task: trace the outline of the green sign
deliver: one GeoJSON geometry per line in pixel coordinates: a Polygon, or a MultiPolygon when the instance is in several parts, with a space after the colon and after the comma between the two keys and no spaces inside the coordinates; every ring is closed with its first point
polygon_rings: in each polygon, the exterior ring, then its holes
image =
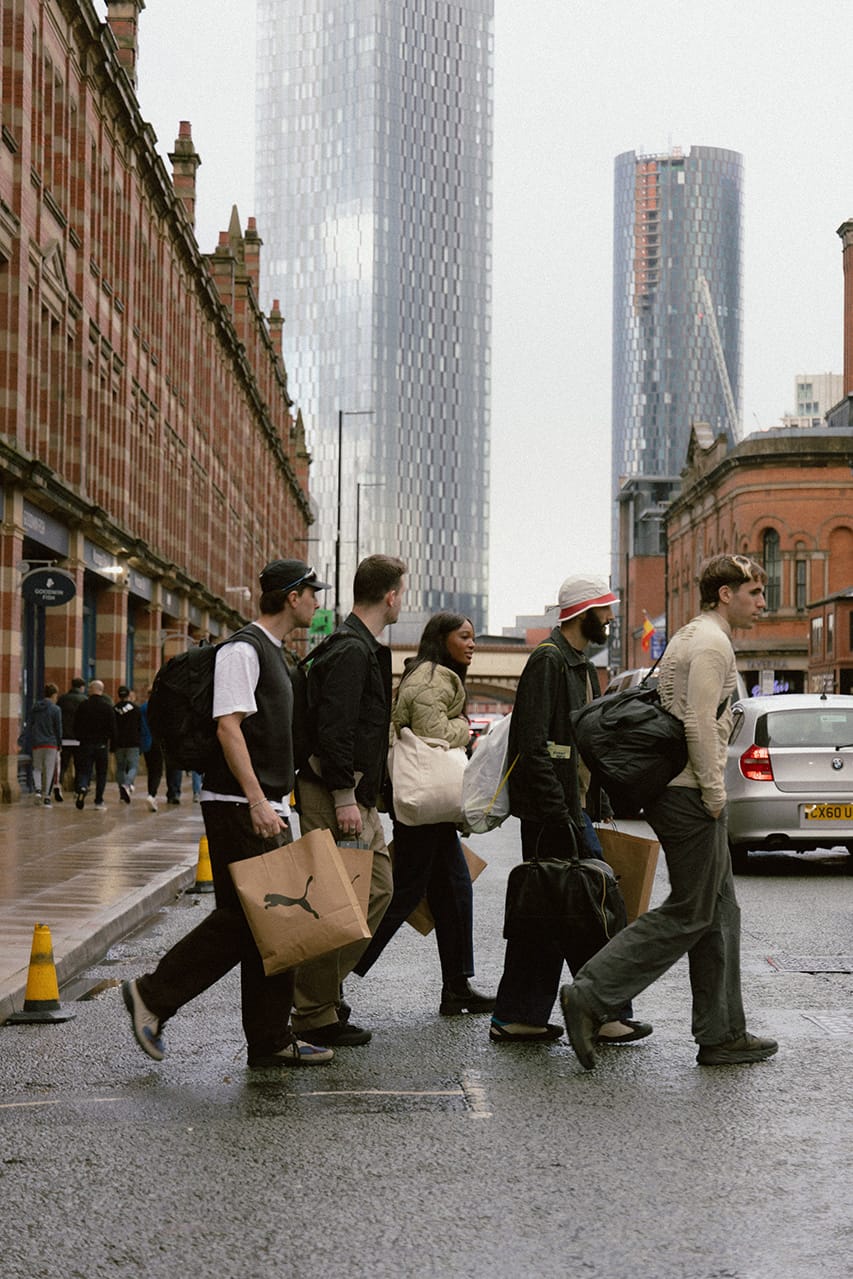
{"type": "Polygon", "coordinates": [[[309,629],[309,634],[314,634],[331,635],[334,629],[334,611],[329,609],[318,609],[315,613],[309,629]]]}

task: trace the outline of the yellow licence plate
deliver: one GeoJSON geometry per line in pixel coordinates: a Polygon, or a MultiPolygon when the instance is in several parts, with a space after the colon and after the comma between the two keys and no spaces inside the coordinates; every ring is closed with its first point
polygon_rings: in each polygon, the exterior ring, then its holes
{"type": "Polygon", "coordinates": [[[853,803],[817,803],[803,805],[803,816],[806,821],[825,822],[853,822],[853,803]]]}

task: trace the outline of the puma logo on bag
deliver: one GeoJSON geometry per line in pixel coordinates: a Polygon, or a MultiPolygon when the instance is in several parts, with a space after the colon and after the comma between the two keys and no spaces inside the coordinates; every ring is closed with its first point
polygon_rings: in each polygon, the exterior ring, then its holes
{"type": "Polygon", "coordinates": [[[319,914],[313,909],[308,901],[308,889],[314,878],[312,874],[308,878],[302,897],[296,898],[287,897],[277,893],[267,893],[264,898],[265,909],[277,906],[298,906],[319,920],[319,914]]]}

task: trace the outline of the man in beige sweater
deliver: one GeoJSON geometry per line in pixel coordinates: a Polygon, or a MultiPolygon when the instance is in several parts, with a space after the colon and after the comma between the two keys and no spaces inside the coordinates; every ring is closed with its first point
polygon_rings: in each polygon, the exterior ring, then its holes
{"type": "Polygon", "coordinates": [[[692,1031],[699,1048],[696,1060],[702,1065],[747,1063],[765,1059],[778,1051],[776,1042],[746,1032],[740,981],[740,913],[735,894],[728,849],[724,776],[727,743],[732,721],[729,704],[736,687],[736,669],[731,637],[732,629],[753,627],[764,607],[765,573],[758,563],[740,555],[717,555],[704,564],[698,577],[702,612],[676,633],[661,660],[659,689],[662,705],[683,721],[688,751],[688,765],[644,811],[665,852],[671,889],[666,901],[618,934],[579,970],[572,985],[561,988],[560,998],[572,1047],[586,1070],[595,1066],[594,1044],[598,1026],[687,954],[693,1001],[692,1031]]]}

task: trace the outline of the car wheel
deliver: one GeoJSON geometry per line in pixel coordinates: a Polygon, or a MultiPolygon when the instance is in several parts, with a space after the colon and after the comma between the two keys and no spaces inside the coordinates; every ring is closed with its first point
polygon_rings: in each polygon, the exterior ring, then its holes
{"type": "Polygon", "coordinates": [[[738,843],[734,843],[730,841],[729,846],[731,864],[733,873],[738,874],[746,873],[748,866],[748,858],[749,848],[748,844],[738,843]]]}

